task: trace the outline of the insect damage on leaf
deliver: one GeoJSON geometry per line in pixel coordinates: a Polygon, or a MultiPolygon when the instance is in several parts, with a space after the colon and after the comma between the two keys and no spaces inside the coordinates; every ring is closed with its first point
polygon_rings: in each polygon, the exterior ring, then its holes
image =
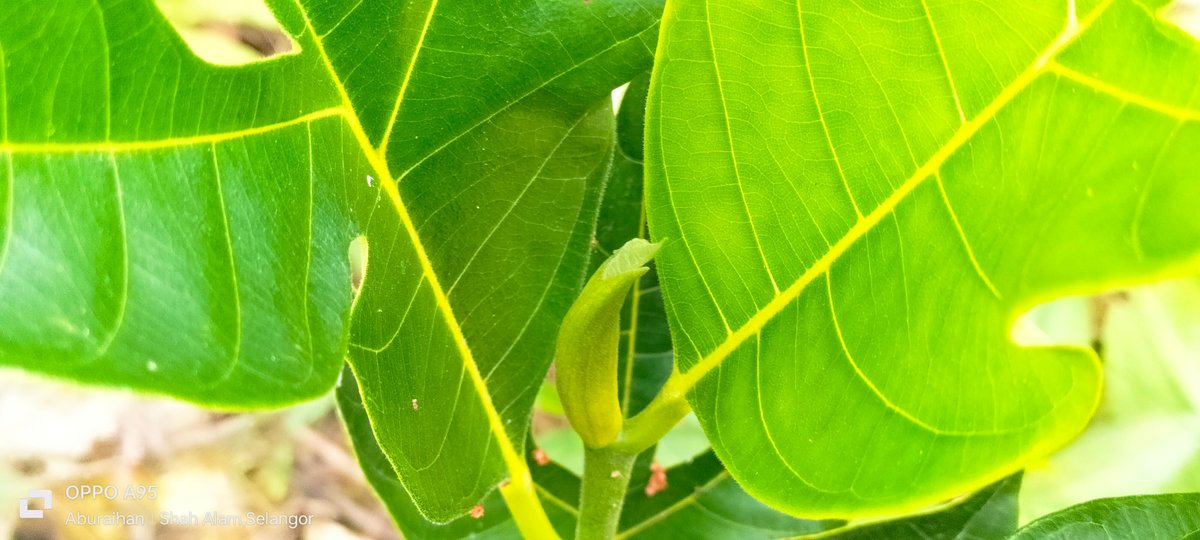
{"type": "Polygon", "coordinates": [[[352,295],[356,302],[362,288],[363,284],[366,278],[368,259],[368,243],[366,237],[360,235],[351,241],[349,245],[348,251],[350,270],[350,283],[352,295]]]}

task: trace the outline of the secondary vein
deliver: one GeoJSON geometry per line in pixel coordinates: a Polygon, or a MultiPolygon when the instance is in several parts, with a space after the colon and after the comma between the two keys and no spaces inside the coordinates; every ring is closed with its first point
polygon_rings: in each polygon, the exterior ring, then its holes
{"type": "Polygon", "coordinates": [[[377,152],[386,156],[388,143],[402,104],[404,100],[416,65],[420,54],[423,49],[425,40],[438,4],[438,0],[432,0],[410,60],[402,79],[401,85],[388,122],[383,132],[382,139],[377,152]]]}

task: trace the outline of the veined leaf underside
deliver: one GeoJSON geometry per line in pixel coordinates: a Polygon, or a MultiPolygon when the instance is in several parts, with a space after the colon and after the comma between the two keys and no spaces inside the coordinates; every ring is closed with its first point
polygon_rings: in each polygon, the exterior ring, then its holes
{"type": "MultiPolygon", "coordinates": [[[[769,468],[788,471],[789,480],[762,480],[780,492],[749,483],[746,489],[778,506],[813,515],[849,517],[876,503],[901,489],[901,479],[880,487],[862,467],[889,450],[865,447],[873,429],[886,430],[899,448],[913,448],[911,466],[925,474],[952,467],[976,440],[991,440],[1011,453],[977,479],[949,481],[936,495],[883,508],[902,511],[994,481],[1057,445],[1080,428],[1098,393],[1098,363],[1082,351],[1066,349],[1024,350],[1020,371],[1034,397],[1028,410],[1005,409],[997,396],[998,375],[1002,353],[972,348],[978,366],[952,359],[939,377],[928,360],[891,365],[892,357],[935,354],[936,334],[1016,350],[984,321],[1010,324],[1023,309],[1058,296],[1189,271],[1197,259],[1181,245],[1192,231],[1186,227],[1177,243],[1158,242],[1153,253],[1136,247],[1150,235],[1132,218],[1134,254],[1114,277],[1085,278],[1037,267],[1028,256],[996,278],[997,258],[1013,259],[992,235],[979,236],[980,225],[1005,216],[980,214],[981,198],[1003,196],[1000,187],[1033,193],[1032,184],[1003,184],[1021,164],[979,157],[996,146],[1027,161],[1028,174],[1072,179],[1069,166],[1100,176],[1106,125],[1138,121],[1139,130],[1174,125],[1141,170],[1155,175],[1168,154],[1178,159],[1183,135],[1200,117],[1186,86],[1169,96],[1128,85],[1133,75],[1094,67],[1100,35],[1123,43],[1139,31],[1155,32],[1158,47],[1183,70],[1196,49],[1156,23],[1119,23],[1148,8],[1125,0],[1056,3],[1028,16],[1041,26],[1057,16],[1058,31],[1025,39],[1028,51],[999,58],[1009,63],[963,74],[964,57],[979,65],[978,51],[963,47],[965,21],[991,8],[982,2],[952,5],[925,1],[870,9],[861,25],[844,17],[855,8],[776,2],[752,6],[712,1],[677,4],[665,28],[650,102],[651,228],[657,236],[677,239],[663,255],[664,285],[681,372],[669,393],[688,396],[723,459],[739,481],[769,468]],[[985,295],[975,325],[925,320],[947,306],[910,285],[933,279],[925,256],[955,267],[954,278],[985,295]],[[1058,108],[1081,114],[1060,95],[1080,95],[1106,105],[1095,110],[1100,133],[1069,158],[1042,152],[1043,139],[1061,136],[1052,119],[1058,108]],[[834,446],[835,426],[858,421],[865,431],[841,443],[871,457],[854,466],[820,469],[809,446],[834,446]],[[876,403],[866,418],[852,417],[809,394],[822,377],[832,397],[853,389],[855,404],[876,403]],[[968,374],[984,389],[964,389],[945,406],[921,387],[968,374]],[[921,71],[907,79],[872,55],[912,58],[914,41],[921,46],[921,71]],[[756,24],[760,56],[748,57],[734,50],[749,24],[756,24]],[[994,166],[996,187],[968,192],[966,175],[984,176],[994,166]],[[810,503],[789,501],[782,484],[812,491],[810,503]],[[901,446],[911,436],[950,449],[933,462],[924,442],[901,446]],[[1013,135],[1006,123],[1035,124],[1042,134],[1013,135]],[[714,167],[706,172],[691,164],[700,152],[714,167]],[[679,100],[681,88],[697,96],[699,106],[679,100]],[[819,424],[797,411],[817,407],[819,424]],[[709,221],[702,224],[697,201],[703,201],[709,221]],[[947,32],[956,33],[957,46],[945,47],[947,32]],[[919,22],[927,36],[909,38],[919,22]],[[931,231],[949,233],[934,246],[931,231]],[[885,344],[894,342],[901,350],[890,354],[885,344]],[[868,32],[877,26],[895,35],[868,32]],[[695,125],[680,132],[686,117],[695,125]]],[[[1045,213],[1081,214],[1057,199],[1045,200],[1045,213]]],[[[1088,177],[1085,197],[1118,197],[1088,177]]],[[[1154,195],[1144,188],[1134,198],[1154,195]]]]}

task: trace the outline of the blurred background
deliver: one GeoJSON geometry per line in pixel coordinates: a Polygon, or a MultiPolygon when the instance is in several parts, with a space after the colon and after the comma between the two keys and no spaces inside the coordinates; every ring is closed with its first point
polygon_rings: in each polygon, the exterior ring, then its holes
{"type": "MultiPolygon", "coordinates": [[[[364,478],[340,424],[331,396],[292,408],[269,412],[232,414],[209,411],[166,399],[110,390],[90,389],[0,368],[0,509],[0,539],[98,538],[183,539],[401,538],[364,478]],[[313,515],[312,523],[304,527],[227,528],[162,526],[150,518],[144,527],[64,527],[60,520],[17,520],[17,500],[30,490],[48,488],[61,495],[69,484],[155,485],[155,501],[54,499],[55,511],[103,514],[115,511],[155,516],[164,509],[201,508],[242,515],[247,512],[313,515]]],[[[1019,321],[1013,336],[1022,343],[1072,343],[1097,349],[1106,364],[1105,397],[1100,411],[1083,435],[1067,448],[1027,470],[1021,497],[1021,523],[1079,502],[1111,496],[1200,490],[1200,277],[1119,291],[1096,297],[1070,298],[1036,308],[1019,321]]],[[[160,6],[198,56],[217,64],[242,64],[289,51],[292,44],[260,0],[157,0],[160,6]]],[[[533,432],[538,445],[552,459],[577,472],[582,470],[582,445],[566,423],[552,386],[545,386],[539,397],[533,432]]],[[[708,449],[695,417],[688,417],[659,447],[658,461],[668,468],[708,449]]],[[[1200,0],[1185,0],[1168,10],[1174,21],[1200,36],[1200,0]]]]}

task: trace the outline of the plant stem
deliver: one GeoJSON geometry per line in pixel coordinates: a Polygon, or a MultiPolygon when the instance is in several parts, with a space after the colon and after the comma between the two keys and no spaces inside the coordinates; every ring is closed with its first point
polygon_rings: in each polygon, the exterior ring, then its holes
{"type": "Polygon", "coordinates": [[[618,440],[609,447],[616,451],[636,455],[654,445],[692,410],[686,399],[686,392],[683,388],[682,375],[679,371],[674,371],[658,394],[644,410],[625,422],[624,429],[618,440]]]}
{"type": "Polygon", "coordinates": [[[627,453],[609,448],[598,449],[586,448],[579,518],[576,540],[610,540],[616,537],[622,508],[634,463],[637,457],[637,453],[627,453]]]}

